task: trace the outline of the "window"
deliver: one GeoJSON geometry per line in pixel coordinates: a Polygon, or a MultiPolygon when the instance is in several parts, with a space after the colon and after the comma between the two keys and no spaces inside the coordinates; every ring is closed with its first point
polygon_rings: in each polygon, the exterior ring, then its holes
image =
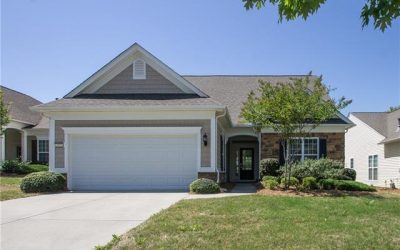
{"type": "Polygon", "coordinates": [[[368,167],[369,173],[368,171],[369,180],[378,180],[378,155],[370,155],[368,158],[368,167]]]}
{"type": "Polygon", "coordinates": [[[49,141],[47,140],[38,140],[38,161],[40,162],[47,163],[49,158],[49,141]]]}
{"type": "Polygon", "coordinates": [[[350,168],[352,168],[353,170],[354,166],[354,158],[351,158],[350,161],[350,168]]]}
{"type": "Polygon", "coordinates": [[[319,157],[319,138],[294,138],[289,141],[289,145],[288,149],[289,155],[290,155],[292,160],[297,161],[302,161],[306,159],[318,159],[319,157]]]}
{"type": "Polygon", "coordinates": [[[133,62],[133,79],[146,79],[146,64],[143,59],[138,59],[133,62]]]}

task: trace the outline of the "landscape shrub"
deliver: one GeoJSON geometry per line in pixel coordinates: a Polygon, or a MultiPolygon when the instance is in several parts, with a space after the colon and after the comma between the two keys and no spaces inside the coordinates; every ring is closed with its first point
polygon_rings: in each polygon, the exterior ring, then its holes
{"type": "Polygon", "coordinates": [[[26,193],[37,192],[55,192],[64,190],[66,183],[66,178],[62,175],[57,173],[47,172],[36,172],[28,175],[23,178],[20,185],[21,190],[26,193]]]}
{"type": "Polygon", "coordinates": [[[273,158],[265,158],[267,159],[263,159],[260,161],[260,165],[259,170],[261,178],[262,178],[265,176],[277,176],[279,175],[278,171],[280,167],[279,165],[279,161],[277,159],[273,158]]]}
{"type": "Polygon", "coordinates": [[[351,178],[349,179],[354,181],[355,179],[356,181],[356,171],[354,169],[348,168],[344,168],[343,170],[342,168],[341,175],[351,178]]]}
{"type": "MultiPolygon", "coordinates": [[[[297,162],[292,165],[291,169],[291,175],[295,177],[300,180],[306,177],[310,176],[316,178],[317,180],[324,179],[332,178],[334,179],[341,175],[344,168],[343,162],[330,159],[322,158],[317,160],[312,159],[308,159],[302,162],[297,162]]],[[[285,175],[284,168],[281,168],[281,172],[285,175]]]]}
{"type": "Polygon", "coordinates": [[[29,162],[27,162],[16,160],[6,160],[1,164],[1,168],[2,172],[6,173],[21,174],[26,174],[31,172],[31,170],[29,167],[29,162]]]}
{"type": "Polygon", "coordinates": [[[338,175],[334,177],[332,177],[336,180],[352,180],[352,178],[348,176],[344,175],[340,175],[342,174],[338,175]]]}
{"type": "Polygon", "coordinates": [[[278,177],[274,176],[264,176],[263,178],[262,176],[262,181],[268,181],[273,180],[278,182],[278,177]]]}
{"type": "Polygon", "coordinates": [[[336,189],[340,190],[351,191],[364,191],[373,192],[377,191],[375,187],[371,186],[368,185],[360,182],[348,180],[337,180],[336,179],[335,184],[336,189]]]}
{"type": "Polygon", "coordinates": [[[266,180],[262,182],[262,183],[265,189],[266,188],[272,190],[278,189],[276,188],[279,186],[279,182],[278,181],[274,179],[269,179],[271,180],[266,180]]]}
{"type": "Polygon", "coordinates": [[[284,187],[287,182],[289,185],[290,186],[299,187],[300,182],[299,181],[296,177],[292,177],[291,175],[290,179],[290,183],[288,177],[282,177],[280,181],[281,186],[284,187]]]}
{"type": "Polygon", "coordinates": [[[335,189],[335,180],[333,179],[321,179],[319,182],[320,188],[326,190],[330,190],[335,189]]]}
{"type": "Polygon", "coordinates": [[[190,184],[190,192],[202,194],[208,194],[221,192],[220,191],[219,185],[214,181],[209,179],[203,178],[201,178],[194,181],[190,184]]]}
{"type": "Polygon", "coordinates": [[[302,183],[302,187],[307,190],[311,190],[316,189],[318,188],[318,184],[316,178],[312,177],[304,177],[302,183]]]}

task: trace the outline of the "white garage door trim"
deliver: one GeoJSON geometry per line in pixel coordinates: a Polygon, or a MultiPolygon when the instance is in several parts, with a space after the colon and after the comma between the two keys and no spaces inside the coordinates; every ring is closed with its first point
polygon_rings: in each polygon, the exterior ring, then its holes
{"type": "MultiPolygon", "coordinates": [[[[71,173],[71,169],[69,167],[69,143],[71,135],[152,135],[156,136],[165,135],[196,135],[196,144],[197,151],[196,155],[197,159],[197,170],[200,171],[201,167],[201,127],[63,127],[64,133],[64,158],[65,168],[68,176],[72,177],[71,173]]],[[[67,184],[69,190],[72,186],[72,178],[67,178],[67,184]]]]}

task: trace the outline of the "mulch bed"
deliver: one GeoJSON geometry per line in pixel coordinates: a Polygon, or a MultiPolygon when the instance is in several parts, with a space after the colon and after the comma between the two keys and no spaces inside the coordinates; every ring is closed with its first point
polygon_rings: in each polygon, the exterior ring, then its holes
{"type": "Polygon", "coordinates": [[[289,196],[293,197],[297,196],[302,197],[327,197],[332,196],[330,197],[347,196],[372,196],[378,198],[382,198],[386,196],[391,196],[400,197],[400,189],[377,188],[377,192],[352,191],[328,190],[320,190],[300,191],[293,189],[285,190],[279,189],[275,190],[271,190],[262,188],[258,188],[257,194],[261,195],[272,196],[289,196]]]}

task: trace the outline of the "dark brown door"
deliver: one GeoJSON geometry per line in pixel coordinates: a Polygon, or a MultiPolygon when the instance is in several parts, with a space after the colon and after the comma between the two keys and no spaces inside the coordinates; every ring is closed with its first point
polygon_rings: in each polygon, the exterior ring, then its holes
{"type": "Polygon", "coordinates": [[[32,162],[36,163],[37,161],[37,140],[32,140],[31,143],[31,156],[32,162]]]}
{"type": "Polygon", "coordinates": [[[240,180],[253,180],[254,178],[254,149],[252,148],[241,148],[240,151],[240,180]]]}

